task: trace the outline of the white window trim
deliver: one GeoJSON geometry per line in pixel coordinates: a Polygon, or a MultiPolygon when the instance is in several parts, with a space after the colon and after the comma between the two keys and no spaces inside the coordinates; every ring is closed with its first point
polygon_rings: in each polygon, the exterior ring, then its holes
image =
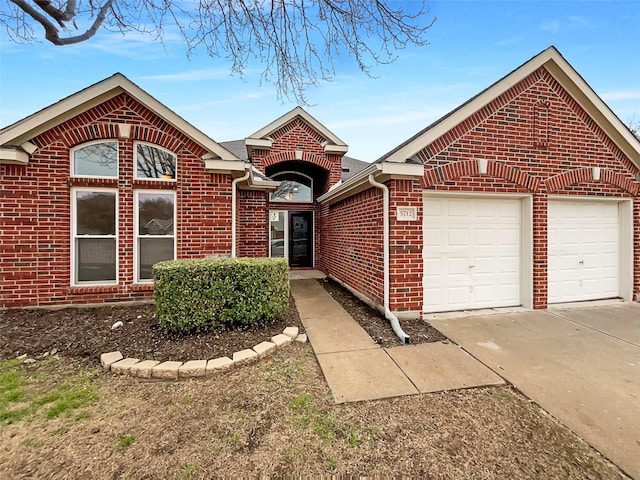
{"type": "Polygon", "coordinates": [[[288,210],[269,210],[269,257],[276,258],[289,258],[289,243],[288,239],[289,233],[289,229],[288,210]],[[271,246],[272,237],[271,220],[271,213],[283,213],[284,232],[283,245],[283,257],[272,257],[271,246]]]}
{"type": "Polygon", "coordinates": [[[133,206],[134,212],[134,233],[133,237],[134,243],[133,249],[134,253],[134,283],[139,284],[149,284],[153,283],[153,279],[140,279],[139,264],[139,239],[147,237],[166,238],[173,238],[173,259],[177,259],[177,198],[176,191],[172,190],[144,189],[136,189],[134,192],[134,202],[133,206]],[[145,194],[169,194],[173,195],[174,205],[173,211],[174,221],[173,235],[166,235],[162,236],[152,235],[139,235],[139,194],[145,194]]]}
{"type": "Polygon", "coordinates": [[[97,140],[83,143],[74,147],[70,150],[70,176],[76,178],[86,178],[109,179],[119,179],[119,144],[118,139],[101,139],[97,140]],[[101,144],[102,143],[116,143],[116,174],[113,176],[89,175],[83,175],[75,174],[75,153],[76,151],[91,145],[101,144]]]}
{"type": "Polygon", "coordinates": [[[269,195],[269,201],[275,204],[293,204],[297,203],[308,204],[313,204],[314,186],[314,182],[312,177],[303,173],[296,171],[282,171],[271,175],[271,178],[277,181],[277,177],[288,174],[298,175],[307,178],[310,182],[310,192],[311,200],[294,201],[274,200],[272,198],[272,194],[269,195]]]}
{"type": "MultiPolygon", "coordinates": [[[[506,199],[516,199],[520,201],[520,213],[521,217],[520,234],[520,298],[521,306],[529,309],[533,309],[534,292],[533,285],[533,195],[528,193],[512,193],[476,192],[439,191],[423,190],[423,206],[426,199],[431,198],[506,199]]],[[[423,211],[423,232],[426,219],[423,211]]],[[[424,304],[422,308],[423,313],[429,313],[424,311],[424,304]]],[[[424,253],[423,255],[423,270],[424,268],[424,253]]]]}
{"type": "Polygon", "coordinates": [[[90,187],[76,187],[71,189],[71,244],[70,273],[71,287],[94,286],[110,286],[119,284],[119,250],[118,246],[119,240],[119,204],[118,189],[114,188],[90,187]],[[79,282],[76,277],[76,239],[80,238],[77,234],[77,207],[76,194],[83,191],[90,192],[110,192],[115,193],[115,220],[116,232],[114,236],[104,235],[82,235],[81,238],[114,238],[116,243],[116,277],[115,281],[101,281],[93,282],[87,281],[79,282]]]}
{"type": "Polygon", "coordinates": [[[605,203],[616,203],[618,206],[618,226],[619,230],[618,245],[618,273],[619,277],[618,286],[618,295],[625,301],[633,301],[633,199],[626,197],[603,197],[592,195],[570,195],[552,194],[547,197],[548,201],[558,201],[579,202],[596,203],[600,202],[605,203]]]}
{"type": "MultiPolygon", "coordinates": [[[[272,235],[270,215],[274,212],[280,212],[284,213],[284,257],[273,257],[274,258],[284,258],[289,259],[289,235],[290,227],[289,214],[292,212],[303,212],[303,210],[277,210],[269,210],[269,257],[271,257],[271,245],[272,235]]],[[[315,268],[316,247],[315,242],[315,229],[316,223],[315,216],[315,212],[311,210],[304,210],[305,211],[311,211],[312,223],[311,241],[312,245],[312,263],[311,268],[315,268]]]]}
{"type": "Polygon", "coordinates": [[[162,147],[156,144],[148,142],[134,141],[133,146],[133,168],[135,181],[136,180],[159,181],[164,182],[176,182],[178,175],[178,157],[177,153],[162,147]],[[175,178],[156,178],[140,177],[138,176],[137,159],[137,149],[138,145],[144,145],[155,148],[170,154],[175,158],[175,178]]]}

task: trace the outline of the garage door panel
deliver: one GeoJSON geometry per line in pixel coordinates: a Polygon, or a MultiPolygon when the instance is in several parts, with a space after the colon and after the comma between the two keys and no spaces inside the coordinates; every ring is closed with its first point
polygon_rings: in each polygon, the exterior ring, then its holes
{"type": "Polygon", "coordinates": [[[502,247],[511,246],[515,247],[519,247],[520,237],[520,230],[517,228],[503,228],[498,232],[496,232],[497,236],[497,244],[502,247]]]}
{"type": "Polygon", "coordinates": [[[424,312],[430,312],[520,305],[520,201],[515,199],[431,199],[427,197],[424,204],[424,229],[424,312]]]}
{"type": "Polygon", "coordinates": [[[474,233],[474,244],[478,246],[487,246],[494,247],[496,241],[495,234],[495,230],[492,228],[483,228],[477,229],[474,233]]]}
{"type": "Polygon", "coordinates": [[[434,228],[428,228],[430,229],[425,229],[423,234],[424,240],[424,244],[430,246],[434,246],[441,245],[443,237],[444,232],[440,229],[434,228]]]}
{"type": "Polygon", "coordinates": [[[444,273],[451,275],[461,275],[465,276],[468,275],[468,271],[470,259],[466,257],[447,257],[446,262],[447,268],[444,273]]]}
{"type": "Polygon", "coordinates": [[[448,245],[454,247],[459,246],[466,247],[469,243],[469,232],[467,228],[453,228],[448,231],[448,245]]]}
{"type": "Polygon", "coordinates": [[[519,275],[520,269],[520,258],[515,256],[507,257],[500,257],[497,261],[498,267],[498,271],[505,274],[510,273],[514,275],[519,275]]]}
{"type": "Polygon", "coordinates": [[[472,263],[471,263],[473,271],[474,276],[479,276],[484,274],[488,274],[493,275],[495,269],[494,260],[494,256],[487,256],[483,257],[481,256],[476,256],[472,263]]]}
{"type": "Polygon", "coordinates": [[[571,201],[551,200],[548,205],[548,302],[553,303],[592,300],[619,296],[619,225],[618,204],[614,202],[590,201],[571,201]]]}
{"type": "Polygon", "coordinates": [[[451,201],[446,203],[447,207],[441,210],[447,213],[445,215],[453,220],[457,217],[458,218],[467,218],[469,215],[470,205],[465,201],[460,200],[458,201],[451,201]]]}

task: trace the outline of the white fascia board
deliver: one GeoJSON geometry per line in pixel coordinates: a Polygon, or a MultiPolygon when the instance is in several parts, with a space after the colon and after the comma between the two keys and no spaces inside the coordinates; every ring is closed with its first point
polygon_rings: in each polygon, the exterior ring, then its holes
{"type": "Polygon", "coordinates": [[[307,112],[299,106],[298,106],[288,112],[259,130],[249,137],[253,139],[265,138],[291,121],[298,116],[299,116],[313,128],[332,143],[336,145],[347,146],[341,139],[334,134],[326,127],[307,112]]]}
{"type": "Polygon", "coordinates": [[[327,153],[335,153],[340,154],[340,153],[344,154],[348,152],[349,148],[347,145],[340,145],[326,144],[324,147],[324,152],[327,153]]]}
{"type": "Polygon", "coordinates": [[[0,145],[18,145],[28,141],[51,128],[122,93],[126,93],[149,109],[211,153],[220,158],[228,160],[238,160],[235,156],[213,140],[132,82],[122,74],[118,73],[110,77],[72,95],[32,115],[5,128],[0,131],[0,145]]]}
{"type": "Polygon", "coordinates": [[[486,90],[463,107],[451,114],[441,122],[423,133],[405,146],[393,153],[388,157],[383,160],[387,162],[404,162],[418,153],[434,141],[443,135],[477,111],[525,78],[539,68],[543,63],[539,57],[544,56],[546,62],[548,50],[538,57],[536,62],[531,61],[508,75],[501,81],[486,90]]]}
{"type": "Polygon", "coordinates": [[[165,120],[177,129],[207,150],[207,151],[216,155],[223,160],[234,161],[241,161],[230,152],[164,105],[125,77],[121,75],[121,79],[126,82],[126,86],[125,90],[138,101],[165,120]]]}
{"type": "Polygon", "coordinates": [[[254,178],[252,174],[247,184],[249,190],[255,190],[274,191],[280,186],[280,182],[269,180],[270,181],[260,179],[255,177],[254,178]]]}
{"type": "Polygon", "coordinates": [[[124,90],[111,88],[107,90],[101,88],[96,91],[91,89],[92,95],[85,90],[77,93],[9,126],[0,131],[0,145],[18,145],[30,140],[65,121],[110,99],[125,91],[124,90]]]}
{"type": "Polygon", "coordinates": [[[234,178],[242,177],[247,171],[251,172],[248,179],[238,184],[238,187],[251,190],[258,190],[275,191],[280,184],[280,182],[269,180],[264,180],[254,175],[253,168],[249,163],[241,161],[231,161],[219,159],[203,159],[205,163],[205,169],[212,173],[229,174],[234,178]]]}
{"type": "Polygon", "coordinates": [[[424,165],[420,164],[396,163],[390,163],[384,162],[371,164],[352,178],[330,190],[318,198],[318,202],[331,204],[367,189],[371,186],[368,180],[369,174],[374,174],[377,180],[386,181],[390,179],[408,179],[421,177],[424,173],[424,165]]]}
{"type": "Polygon", "coordinates": [[[384,158],[384,162],[403,162],[412,157],[467,118],[543,66],[551,73],[554,77],[573,97],[580,105],[612,139],[621,150],[640,168],[640,143],[570,64],[566,61],[555,47],[550,47],[490,87],[468,103],[388,156],[384,158]]]}
{"type": "Polygon", "coordinates": [[[272,139],[254,138],[249,137],[245,139],[245,146],[260,149],[272,149],[272,139]]]}
{"type": "Polygon", "coordinates": [[[15,164],[24,165],[28,164],[29,160],[29,156],[26,152],[12,148],[0,148],[0,164],[15,164]]]}
{"type": "Polygon", "coordinates": [[[331,204],[360,192],[370,187],[368,180],[369,174],[378,172],[377,164],[373,164],[363,170],[357,175],[353,177],[319,197],[317,200],[320,203],[326,203],[331,204]]]}
{"type": "Polygon", "coordinates": [[[571,95],[574,99],[607,134],[633,163],[640,169],[640,142],[586,82],[564,59],[560,58],[558,62],[545,65],[547,69],[554,77],[571,95]]]}
{"type": "Polygon", "coordinates": [[[30,155],[31,155],[37,151],[38,147],[34,144],[30,142],[26,142],[19,146],[26,152],[30,155]]]}
{"type": "Polygon", "coordinates": [[[380,173],[384,175],[388,175],[393,178],[398,177],[421,177],[424,173],[424,164],[404,163],[394,163],[384,162],[376,165],[381,166],[380,173]]]}
{"type": "Polygon", "coordinates": [[[232,174],[235,172],[245,172],[249,168],[249,164],[240,160],[227,160],[216,158],[204,158],[205,169],[213,173],[225,173],[232,174]]]}

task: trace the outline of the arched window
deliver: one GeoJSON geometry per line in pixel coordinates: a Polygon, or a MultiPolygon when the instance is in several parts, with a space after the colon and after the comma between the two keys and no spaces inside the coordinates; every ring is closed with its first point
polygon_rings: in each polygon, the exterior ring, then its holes
{"type": "Polygon", "coordinates": [[[136,178],[141,179],[149,179],[172,180],[176,180],[176,155],[173,153],[153,145],[141,143],[136,143],[136,178]]]}
{"type": "Polygon", "coordinates": [[[304,174],[293,172],[281,172],[276,174],[272,175],[273,179],[281,182],[277,190],[271,194],[270,199],[273,202],[313,202],[312,191],[312,179],[304,174]]]}
{"type": "Polygon", "coordinates": [[[114,140],[93,142],[78,147],[72,150],[71,156],[72,162],[72,176],[87,177],[116,178],[118,175],[118,142],[114,140]]]}

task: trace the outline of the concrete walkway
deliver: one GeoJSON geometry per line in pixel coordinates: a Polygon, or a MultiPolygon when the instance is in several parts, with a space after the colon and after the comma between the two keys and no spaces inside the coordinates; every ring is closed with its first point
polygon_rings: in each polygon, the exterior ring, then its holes
{"type": "Polygon", "coordinates": [[[502,385],[505,381],[454,344],[434,343],[402,346],[386,349],[381,348],[327,292],[315,279],[291,280],[291,289],[299,314],[326,380],[337,403],[352,402],[487,385],[502,385]]]}
{"type": "Polygon", "coordinates": [[[470,353],[510,382],[632,476],[640,480],[640,304],[620,303],[616,305],[600,307],[560,308],[538,311],[434,320],[429,322],[470,353]]]}

